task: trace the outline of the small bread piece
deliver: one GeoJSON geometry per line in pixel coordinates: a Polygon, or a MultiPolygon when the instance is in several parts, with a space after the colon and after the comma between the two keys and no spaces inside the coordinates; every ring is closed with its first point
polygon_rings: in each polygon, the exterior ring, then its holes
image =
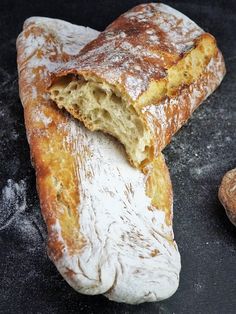
{"type": "Polygon", "coordinates": [[[220,201],[224,207],[226,211],[226,213],[231,222],[236,226],[236,168],[234,168],[226,173],[224,176],[220,185],[218,196],[220,201]]]}
{"type": "Polygon", "coordinates": [[[137,303],[160,300],[170,297],[178,287],[180,267],[180,256],[174,239],[172,227],[172,210],[173,202],[171,180],[162,154],[144,169],[144,173],[130,166],[126,159],[122,146],[113,139],[99,132],[90,132],[57,107],[49,98],[47,90],[55,71],[76,55],[84,43],[96,37],[99,32],[58,20],[33,17],[25,22],[23,31],[19,36],[17,42],[20,96],[24,108],[25,122],[32,160],[35,167],[38,191],[42,213],[48,229],[48,254],[61,274],[74,289],[85,294],[103,294],[110,299],[120,302],[137,303]]]}
{"type": "Polygon", "coordinates": [[[111,134],[120,140],[124,145],[130,160],[137,167],[151,161],[170,142],[171,138],[188,119],[192,113],[209,94],[213,92],[220,83],[225,73],[225,67],[222,55],[217,47],[215,38],[204,31],[186,16],[164,4],[156,3],[140,5],[123,14],[110,25],[93,41],[84,47],[78,56],[66,63],[56,74],[50,90],[52,98],[60,108],[64,108],[76,118],[84,122],[85,126],[91,130],[101,130],[111,134]]]}

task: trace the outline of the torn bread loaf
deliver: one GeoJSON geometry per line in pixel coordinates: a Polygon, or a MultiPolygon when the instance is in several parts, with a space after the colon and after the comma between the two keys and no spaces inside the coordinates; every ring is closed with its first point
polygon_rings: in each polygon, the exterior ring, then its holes
{"type": "Polygon", "coordinates": [[[64,64],[55,75],[50,91],[51,97],[60,108],[64,108],[81,121],[91,130],[101,130],[111,134],[117,138],[123,143],[131,161],[136,166],[142,166],[153,159],[169,142],[173,134],[187,121],[191,114],[208,95],[213,92],[220,83],[225,73],[225,68],[223,58],[216,44],[215,38],[204,31],[186,16],[164,4],[152,3],[137,6],[121,16],[110,25],[93,41],[84,47],[81,52],[72,60],[64,64]]]}
{"type": "Polygon", "coordinates": [[[69,284],[78,291],[85,294],[103,294],[110,299],[120,302],[135,303],[160,300],[170,297],[178,287],[180,267],[180,256],[174,239],[172,227],[172,190],[170,177],[162,154],[141,171],[130,166],[126,159],[122,146],[110,137],[98,132],[90,132],[57,107],[49,98],[47,90],[53,76],[67,61],[72,60],[84,44],[97,36],[98,32],[58,20],[38,17],[32,17],[25,22],[23,32],[18,36],[17,44],[20,97],[24,108],[25,122],[32,160],[36,171],[37,186],[42,212],[48,231],[48,249],[49,255],[59,271],[69,284]]]}

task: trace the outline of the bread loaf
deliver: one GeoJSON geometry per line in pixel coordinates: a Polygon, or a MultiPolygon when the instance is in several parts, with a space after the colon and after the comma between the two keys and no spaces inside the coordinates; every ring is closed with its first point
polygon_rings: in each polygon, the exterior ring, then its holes
{"type": "Polygon", "coordinates": [[[93,41],[86,45],[78,55],[64,64],[56,73],[50,91],[51,97],[60,108],[64,108],[76,118],[82,121],[91,130],[101,130],[111,134],[120,140],[124,145],[130,160],[137,167],[141,167],[155,158],[170,141],[172,136],[188,119],[192,113],[209,94],[213,92],[220,83],[225,73],[225,67],[222,55],[218,48],[214,37],[204,31],[186,16],[164,4],[156,3],[150,3],[137,6],[119,17],[110,25],[93,41]]]}
{"type": "Polygon", "coordinates": [[[122,146],[112,138],[98,132],[93,133],[89,131],[63,111],[58,109],[50,99],[47,91],[57,70],[65,67],[65,62],[71,62],[84,44],[98,35],[96,31],[80,26],[76,26],[63,21],[38,17],[32,17],[25,22],[23,31],[19,36],[17,42],[18,64],[20,97],[24,108],[25,124],[33,163],[36,173],[37,186],[42,212],[48,231],[48,253],[60,273],[73,288],[84,294],[103,294],[110,299],[120,302],[137,303],[161,300],[171,296],[178,287],[180,267],[180,256],[174,238],[172,227],[172,189],[169,174],[162,154],[141,171],[130,166],[126,159],[122,146]]]}

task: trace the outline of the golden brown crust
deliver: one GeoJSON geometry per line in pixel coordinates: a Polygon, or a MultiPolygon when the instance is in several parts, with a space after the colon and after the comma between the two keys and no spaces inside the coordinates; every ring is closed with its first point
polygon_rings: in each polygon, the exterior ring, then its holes
{"type": "MultiPolygon", "coordinates": [[[[60,258],[64,244],[58,239],[58,235],[54,233],[54,226],[57,220],[61,221],[62,234],[65,244],[72,252],[80,251],[84,244],[84,240],[80,233],[79,217],[77,208],[78,208],[80,201],[78,190],[79,181],[76,172],[76,158],[74,150],[73,142],[69,142],[65,146],[64,141],[69,133],[66,128],[60,127],[64,124],[66,125],[70,119],[64,112],[58,109],[52,101],[50,101],[46,91],[51,82],[52,73],[49,71],[54,69],[71,56],[62,50],[58,53],[60,43],[53,32],[45,31],[47,20],[43,28],[38,22],[37,18],[27,19],[24,25],[24,31],[19,36],[17,40],[17,59],[19,78],[19,91],[24,110],[25,123],[28,141],[30,146],[31,157],[36,173],[37,186],[42,213],[48,229],[48,243],[49,253],[53,260],[60,258]],[[32,52],[27,52],[31,45],[37,45],[32,52]],[[42,120],[36,115],[44,116],[42,120]],[[51,68],[47,66],[51,64],[51,68]]],[[[81,38],[81,43],[83,46],[83,38],[81,38]]]]}
{"type": "Polygon", "coordinates": [[[236,168],[227,172],[224,176],[220,185],[219,190],[218,197],[224,207],[229,218],[232,223],[236,226],[236,168]]]}
{"type": "Polygon", "coordinates": [[[143,119],[151,130],[155,141],[153,145],[154,149],[154,156],[157,156],[166,146],[170,142],[173,135],[187,122],[191,115],[198,107],[219,85],[225,73],[225,66],[221,51],[216,51],[216,53],[212,58],[210,62],[198,79],[189,85],[182,85],[176,93],[176,94],[171,97],[165,97],[158,105],[154,104],[146,107],[142,110],[143,119]]]}
{"type": "MultiPolygon", "coordinates": [[[[197,25],[181,13],[163,4],[157,3],[151,3],[137,6],[119,17],[110,25],[93,41],[86,45],[78,55],[64,64],[54,76],[53,84],[60,78],[72,74],[81,76],[86,79],[109,84],[126,102],[134,107],[143,124],[144,129],[151,132],[151,139],[148,148],[148,159],[144,163],[151,161],[157,156],[170,141],[172,137],[190,117],[192,113],[202,102],[208,96],[217,88],[225,74],[225,64],[221,53],[217,47],[215,39],[212,35],[206,33],[197,25]]],[[[73,116],[82,121],[90,130],[94,130],[93,124],[76,108],[66,108],[73,116]]],[[[143,163],[138,162],[129,156],[133,165],[142,167],[143,163]]]]}
{"type": "MultiPolygon", "coordinates": [[[[147,91],[151,82],[159,81],[167,78],[167,70],[180,61],[188,53],[193,49],[201,45],[202,39],[207,39],[210,45],[215,45],[215,39],[209,34],[204,33],[202,29],[181,13],[161,3],[151,3],[136,6],[119,17],[110,25],[93,41],[84,47],[76,58],[64,64],[64,68],[59,70],[57,76],[63,76],[69,73],[80,74],[86,76],[91,76],[95,77],[99,80],[104,80],[108,83],[116,86],[120,93],[124,95],[131,101],[136,101],[143,93],[147,91]]],[[[210,61],[206,57],[205,64],[210,61]]]]}
{"type": "MultiPolygon", "coordinates": [[[[67,123],[68,118],[48,100],[44,100],[40,96],[40,90],[43,95],[44,91],[39,85],[42,81],[36,78],[32,82],[39,93],[39,96],[33,102],[30,96],[30,91],[31,87],[26,88],[27,84],[25,84],[27,74],[22,70],[19,76],[19,85],[21,92],[24,89],[23,93],[28,93],[29,97],[24,102],[24,111],[25,121],[31,153],[31,157],[35,168],[37,180],[37,185],[42,213],[48,229],[48,245],[50,253],[54,259],[60,258],[63,249],[62,244],[54,234],[53,227],[58,219],[61,222],[63,237],[68,247],[75,251],[81,249],[83,241],[79,232],[79,218],[77,208],[79,204],[78,181],[75,171],[75,161],[72,154],[73,148],[69,145],[65,148],[63,144],[64,139],[67,135],[65,130],[58,129],[57,125],[60,123],[67,123]],[[51,118],[52,122],[45,126],[42,122],[35,121],[35,114],[34,110],[35,106],[39,110],[44,113],[46,118],[51,118]],[[59,192],[55,186],[55,179],[57,185],[62,187],[59,192]],[[70,214],[66,211],[62,210],[68,206],[70,209],[70,214]],[[66,166],[62,164],[66,160],[66,166]]],[[[35,73],[39,70],[35,68],[35,73]]]]}
{"type": "MultiPolygon", "coordinates": [[[[31,154],[32,161],[35,166],[37,186],[42,213],[47,226],[48,234],[48,249],[50,257],[66,280],[77,290],[83,293],[94,294],[107,292],[108,297],[121,302],[136,303],[166,298],[172,294],[177,289],[180,264],[177,248],[173,238],[172,223],[172,188],[168,170],[163,155],[159,156],[154,163],[145,167],[146,175],[146,181],[140,181],[140,185],[147,185],[142,187],[151,199],[152,206],[150,214],[148,208],[142,212],[146,220],[153,212],[150,229],[156,242],[155,247],[150,249],[150,256],[157,260],[149,270],[144,270],[140,277],[138,272],[132,276],[131,284],[138,282],[141,278],[145,287],[144,277],[153,274],[164,288],[147,296],[145,291],[133,289],[127,293],[128,286],[122,273],[113,282],[113,269],[114,261],[109,263],[109,268],[105,268],[104,275],[99,256],[97,270],[100,278],[92,280],[86,273],[86,267],[92,267],[86,256],[86,265],[84,270],[80,264],[83,260],[83,253],[87,254],[95,248],[92,258],[96,263],[96,253],[106,249],[95,245],[101,245],[99,229],[94,233],[99,235],[97,244],[86,237],[87,219],[81,227],[81,205],[86,192],[81,188],[85,183],[89,185],[94,176],[93,169],[90,164],[92,144],[89,132],[87,133],[74,124],[78,132],[71,138],[71,119],[64,111],[60,110],[49,100],[47,89],[56,70],[64,64],[65,60],[72,58],[73,53],[65,53],[70,47],[69,40],[73,37],[76,42],[71,44],[74,50],[78,50],[82,34],[76,32],[71,24],[68,30],[66,22],[40,18],[32,18],[25,23],[23,31],[18,38],[17,43],[20,97],[24,108],[25,123],[31,154]],[[164,212],[164,218],[158,234],[155,229],[155,225],[160,223],[156,217],[162,217],[164,212]],[[162,270],[157,268],[159,259],[161,265],[165,264],[168,270],[163,276],[162,270]],[[83,138],[86,133],[87,138],[84,145],[83,138]]],[[[131,185],[126,184],[125,195],[121,196],[120,204],[124,204],[126,209],[135,191],[131,185]]],[[[129,263],[122,266],[133,271],[134,267],[140,267],[139,263],[148,267],[150,261],[135,255],[130,262],[137,261],[130,269],[129,263]]],[[[141,238],[134,241],[132,237],[124,242],[131,241],[131,246],[140,241],[143,252],[149,249],[149,245],[141,238]]],[[[92,216],[99,206],[98,199],[94,208],[87,208],[92,216]]],[[[109,252],[102,259],[105,266],[105,258],[111,258],[114,254],[109,252]]],[[[138,215],[132,213],[133,208],[126,213],[140,219],[138,215]]],[[[125,245],[122,237],[117,243],[125,245]]],[[[104,190],[106,197],[112,192],[104,190]]],[[[111,240],[105,239],[103,246],[111,240]]],[[[130,220],[132,228],[130,234],[135,227],[130,220]]],[[[117,232],[113,231],[112,240],[117,232]]],[[[157,282],[153,289],[160,286],[157,282]]],[[[97,167],[99,172],[100,160],[97,167]]],[[[105,188],[97,185],[98,189],[105,188]]],[[[103,224],[108,223],[104,219],[103,224]]],[[[119,245],[116,250],[120,249],[119,245]]]]}
{"type": "MultiPolygon", "coordinates": [[[[147,194],[152,200],[152,205],[155,207],[164,209],[166,214],[166,223],[170,226],[172,222],[173,214],[169,209],[171,208],[173,200],[172,184],[170,178],[169,171],[162,154],[159,154],[158,158],[153,161],[153,169],[150,176],[148,178],[146,184],[146,190],[147,194]]],[[[149,166],[144,166],[143,171],[147,173],[149,166]]]]}

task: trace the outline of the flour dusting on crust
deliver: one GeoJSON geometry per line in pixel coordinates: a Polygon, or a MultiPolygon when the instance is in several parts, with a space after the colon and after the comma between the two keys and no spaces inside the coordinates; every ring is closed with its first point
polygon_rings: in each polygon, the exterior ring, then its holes
{"type": "MultiPolygon", "coordinates": [[[[131,167],[125,158],[122,147],[113,139],[100,133],[91,133],[64,113],[53,107],[49,100],[46,90],[55,71],[76,54],[83,44],[96,36],[97,32],[83,27],[72,25],[62,21],[37,17],[28,19],[25,24],[25,29],[18,39],[18,66],[20,79],[24,78],[24,84],[20,84],[21,99],[25,108],[28,138],[32,149],[37,149],[37,157],[42,157],[44,170],[47,175],[46,179],[54,181],[53,195],[61,191],[61,183],[49,173],[56,162],[60,164],[58,170],[67,173],[66,180],[69,185],[77,184],[76,188],[79,199],[76,209],[77,215],[69,211],[64,205],[68,198],[73,204],[75,196],[65,195],[66,200],[56,198],[57,204],[55,208],[49,197],[40,200],[45,219],[48,223],[49,239],[51,249],[50,256],[58,269],[71,286],[80,292],[87,294],[104,294],[109,298],[118,302],[137,303],[161,300],[171,296],[178,287],[180,267],[180,256],[173,237],[172,225],[167,223],[165,209],[152,206],[152,201],[146,194],[146,183],[153,170],[151,166],[146,175],[131,167]],[[73,170],[69,170],[69,162],[63,159],[59,160],[51,151],[52,147],[44,144],[58,141],[56,136],[63,133],[63,140],[58,149],[74,160],[73,170]],[[68,220],[71,224],[71,236],[67,240],[66,235],[68,220]],[[50,133],[50,127],[55,127],[55,133],[50,133]],[[50,161],[46,169],[46,161],[50,161]],[[49,115],[53,112],[54,119],[49,115]]],[[[44,188],[41,175],[42,167],[38,158],[35,165],[40,191],[44,188]]],[[[168,210],[172,215],[172,204],[168,210]]]]}
{"type": "Polygon", "coordinates": [[[77,58],[68,61],[64,66],[63,71],[75,68],[84,72],[88,71],[97,75],[112,85],[116,85],[124,87],[127,95],[134,101],[148,88],[149,84],[152,80],[157,80],[166,77],[166,70],[178,60],[179,56],[190,50],[193,46],[195,41],[204,31],[195,23],[183,14],[164,4],[158,3],[150,3],[137,6],[122,15],[106,28],[105,32],[101,33],[98,39],[85,47],[77,58]],[[175,62],[169,57],[171,56],[175,58],[175,62]]]}

